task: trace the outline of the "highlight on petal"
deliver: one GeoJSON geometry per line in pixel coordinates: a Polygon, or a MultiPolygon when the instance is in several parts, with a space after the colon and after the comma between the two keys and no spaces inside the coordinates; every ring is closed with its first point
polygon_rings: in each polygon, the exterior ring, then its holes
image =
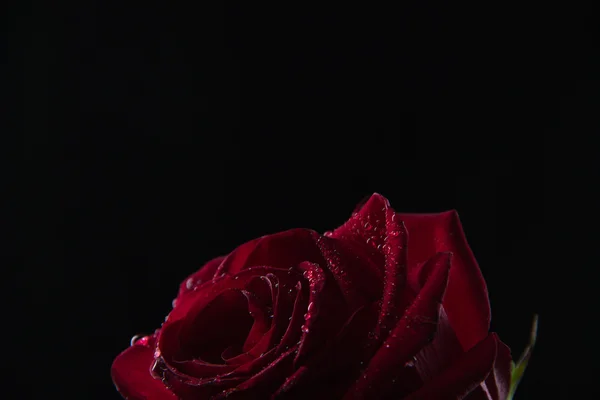
{"type": "Polygon", "coordinates": [[[449,284],[443,302],[450,322],[464,350],[468,350],[486,337],[489,330],[491,314],[487,287],[475,258],[468,244],[457,213],[453,210],[436,214],[398,214],[400,218],[405,224],[408,231],[409,240],[408,263],[409,267],[408,276],[409,281],[412,286],[421,286],[424,280],[422,276],[424,263],[434,254],[438,252],[452,252],[453,256],[452,267],[450,271],[449,284]]]}
{"type": "Polygon", "coordinates": [[[152,338],[145,344],[135,344],[125,350],[114,360],[111,370],[112,379],[118,391],[128,400],[175,400],[178,398],[159,380],[154,378],[150,373],[150,369],[154,361],[154,339],[152,338]]]}
{"type": "Polygon", "coordinates": [[[509,400],[509,393],[511,381],[511,363],[512,361],[510,349],[502,342],[498,338],[497,342],[498,346],[497,350],[497,354],[494,366],[489,376],[482,384],[486,389],[490,396],[491,400],[509,400]]]}

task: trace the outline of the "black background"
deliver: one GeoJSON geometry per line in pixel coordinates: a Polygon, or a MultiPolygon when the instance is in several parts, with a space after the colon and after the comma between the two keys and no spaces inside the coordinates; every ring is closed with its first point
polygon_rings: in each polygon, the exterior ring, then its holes
{"type": "Polygon", "coordinates": [[[597,29],[592,8],[560,9],[493,4],[374,6],[249,5],[205,8],[154,2],[141,4],[87,1],[70,8],[29,8],[9,13],[8,34],[14,74],[23,103],[16,112],[24,133],[23,164],[17,171],[20,193],[18,229],[24,244],[23,262],[7,266],[13,302],[5,316],[18,340],[9,342],[3,374],[18,398],[118,399],[109,375],[110,363],[135,334],[154,330],[169,311],[180,281],[204,262],[256,236],[294,227],[308,227],[322,231],[341,225],[361,199],[376,191],[388,197],[396,211],[427,212],[457,209],[489,287],[493,316],[492,327],[518,356],[525,345],[533,313],[540,313],[539,343],[516,398],[592,398],[597,375],[594,312],[596,279],[598,150],[591,138],[598,134],[599,95],[597,29]]]}

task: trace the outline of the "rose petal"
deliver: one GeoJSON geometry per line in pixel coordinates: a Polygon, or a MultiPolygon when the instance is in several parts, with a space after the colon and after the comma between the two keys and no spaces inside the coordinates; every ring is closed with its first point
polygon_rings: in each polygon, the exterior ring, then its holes
{"type": "Polygon", "coordinates": [[[458,215],[455,210],[436,214],[398,214],[408,228],[409,240],[409,250],[408,254],[409,272],[408,278],[413,286],[419,286],[423,281],[422,276],[424,272],[421,267],[427,259],[437,252],[453,252],[452,268],[450,272],[449,284],[443,302],[450,322],[464,350],[469,349],[487,336],[490,322],[490,308],[487,288],[477,263],[465,237],[458,215]]]}
{"type": "Polygon", "coordinates": [[[295,289],[296,291],[296,298],[294,302],[292,314],[289,318],[289,321],[285,332],[280,342],[277,347],[277,353],[280,353],[289,349],[293,344],[298,342],[302,334],[301,327],[305,321],[303,316],[307,308],[308,303],[306,294],[305,296],[302,289],[302,283],[298,282],[295,289]]]}
{"type": "Polygon", "coordinates": [[[150,368],[154,361],[154,339],[147,345],[135,344],[124,351],[114,360],[111,370],[112,379],[118,391],[122,394],[124,398],[132,400],[174,400],[178,397],[167,389],[167,387],[160,380],[153,378],[150,372],[150,368]]]}
{"type": "Polygon", "coordinates": [[[363,364],[362,359],[364,351],[358,344],[365,343],[368,332],[377,320],[378,307],[374,304],[359,309],[348,319],[337,336],[332,341],[326,350],[309,359],[306,364],[297,369],[294,374],[288,377],[284,383],[273,396],[273,398],[295,398],[302,399],[311,397],[332,399],[341,397],[348,386],[355,380],[358,373],[363,364]]]}
{"type": "Polygon", "coordinates": [[[298,347],[295,346],[279,356],[278,358],[258,373],[233,388],[222,392],[214,397],[214,400],[227,398],[230,399],[264,399],[278,387],[284,379],[292,373],[293,369],[293,364],[294,354],[298,347]]]}
{"type": "Polygon", "coordinates": [[[295,266],[303,261],[307,261],[320,262],[322,259],[316,246],[316,241],[319,236],[316,232],[306,229],[293,229],[273,234],[264,236],[246,243],[240,246],[227,256],[215,273],[215,277],[221,276],[222,274],[233,275],[247,268],[257,266],[267,266],[275,268],[287,269],[295,266]]]}
{"type": "Polygon", "coordinates": [[[234,276],[225,276],[216,280],[205,286],[200,290],[191,291],[182,296],[177,305],[170,313],[166,325],[175,321],[186,318],[192,311],[192,309],[201,309],[216,296],[223,291],[229,289],[245,289],[247,284],[256,277],[265,276],[270,273],[275,274],[279,279],[282,286],[288,288],[293,288],[301,275],[292,271],[279,269],[268,267],[254,267],[243,270],[234,276]]]}
{"type": "Polygon", "coordinates": [[[450,253],[439,253],[430,262],[434,264],[431,274],[423,288],[418,294],[414,302],[408,309],[381,347],[371,359],[367,368],[350,391],[346,394],[346,398],[351,398],[355,396],[367,398],[378,398],[391,388],[395,374],[399,368],[411,361],[414,356],[425,346],[432,336],[436,329],[439,306],[448,282],[448,272],[450,268],[450,253]]]}
{"type": "Polygon", "coordinates": [[[299,349],[294,362],[295,366],[303,363],[304,358],[310,355],[320,347],[324,345],[325,341],[335,336],[340,330],[348,315],[344,301],[337,291],[332,287],[334,283],[326,280],[325,272],[316,264],[308,262],[303,262],[297,267],[304,272],[304,278],[308,280],[309,294],[309,302],[306,311],[304,324],[302,328],[302,336],[299,349]]]}
{"type": "Polygon", "coordinates": [[[180,285],[178,296],[178,298],[190,291],[201,284],[211,280],[215,272],[225,257],[217,257],[208,262],[201,268],[197,271],[186,278],[180,285]]]}
{"type": "MultiPolygon", "coordinates": [[[[273,315],[269,314],[261,300],[251,292],[245,290],[241,292],[246,296],[250,315],[254,318],[254,322],[246,338],[242,348],[243,352],[247,352],[254,347],[269,330],[271,325],[271,319],[273,315]]],[[[268,302],[272,305],[271,301],[268,302]]]]}
{"type": "Polygon", "coordinates": [[[466,353],[458,360],[430,381],[420,389],[405,399],[410,400],[459,400],[467,398],[472,399],[468,395],[484,381],[490,373],[494,365],[497,351],[497,338],[495,334],[491,334],[466,353]]]}
{"type": "MultiPolygon", "coordinates": [[[[365,243],[375,249],[380,245],[383,245],[383,239],[386,235],[385,225],[386,219],[385,211],[389,206],[389,201],[378,193],[374,193],[357,211],[353,212],[350,218],[341,226],[334,230],[331,236],[337,238],[365,243]]],[[[383,253],[378,252],[381,256],[383,260],[383,253]]]]}
{"type": "Polygon", "coordinates": [[[377,326],[376,334],[383,337],[390,328],[395,325],[403,311],[398,309],[401,299],[400,294],[404,289],[406,278],[407,250],[407,234],[405,226],[399,219],[394,211],[386,207],[386,236],[384,239],[383,250],[385,257],[385,267],[384,290],[381,309],[377,326]]]}
{"type": "Polygon", "coordinates": [[[383,276],[378,266],[371,260],[367,254],[358,252],[359,247],[340,239],[325,237],[318,238],[317,244],[322,255],[326,262],[328,272],[332,275],[340,289],[346,303],[348,304],[350,313],[363,306],[377,300],[381,299],[383,276]]]}
{"type": "Polygon", "coordinates": [[[490,395],[490,400],[505,400],[507,397],[509,392],[511,381],[511,363],[512,359],[510,349],[504,343],[497,339],[497,353],[495,363],[492,371],[484,383],[490,395]]]}
{"type": "Polygon", "coordinates": [[[231,345],[241,348],[253,324],[253,318],[249,315],[248,300],[241,290],[235,289],[228,289],[219,294],[204,307],[196,312],[190,313],[185,321],[180,333],[179,339],[182,344],[182,353],[186,355],[186,359],[197,359],[216,364],[221,362],[221,355],[224,350],[231,345]]]}
{"type": "Polygon", "coordinates": [[[462,356],[463,352],[462,347],[449,323],[447,315],[443,306],[439,308],[438,324],[433,341],[423,348],[415,357],[415,366],[422,380],[426,383],[432,379],[451,364],[462,356]]]}

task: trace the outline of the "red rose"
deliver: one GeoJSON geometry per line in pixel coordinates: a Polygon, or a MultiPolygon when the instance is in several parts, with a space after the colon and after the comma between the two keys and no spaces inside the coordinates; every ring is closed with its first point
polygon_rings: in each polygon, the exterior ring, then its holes
{"type": "Polygon", "coordinates": [[[137,340],[113,361],[112,376],[119,391],[126,399],[218,399],[222,398],[291,399],[506,399],[510,381],[510,350],[489,330],[490,312],[486,286],[454,211],[435,214],[400,214],[395,212],[384,197],[374,194],[344,225],[323,235],[304,229],[296,229],[262,237],[241,245],[230,254],[211,261],[182,283],[173,309],[160,329],[150,336],[137,340]]]}

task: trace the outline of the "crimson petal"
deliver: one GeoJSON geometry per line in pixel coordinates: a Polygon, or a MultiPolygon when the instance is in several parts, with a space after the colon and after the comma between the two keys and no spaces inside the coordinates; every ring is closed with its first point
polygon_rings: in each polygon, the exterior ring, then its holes
{"type": "Polygon", "coordinates": [[[284,379],[292,373],[294,353],[297,351],[297,345],[282,354],[274,361],[258,373],[233,388],[222,392],[212,398],[215,400],[227,398],[230,399],[259,399],[268,398],[268,394],[278,387],[284,379]]]}
{"type": "Polygon", "coordinates": [[[215,272],[215,278],[224,274],[233,275],[247,268],[257,266],[267,266],[284,269],[290,268],[298,264],[303,261],[311,261],[316,262],[321,261],[321,257],[316,246],[316,241],[319,236],[316,232],[306,229],[293,229],[265,236],[246,243],[238,247],[229,255],[225,259],[215,272]]]}
{"type": "Polygon", "coordinates": [[[122,394],[124,398],[131,400],[175,400],[177,397],[171,392],[167,388],[160,380],[154,378],[150,372],[150,368],[154,361],[154,339],[151,339],[147,345],[135,344],[124,351],[116,358],[112,365],[111,372],[113,381],[118,391],[122,394]]]}
{"type": "Polygon", "coordinates": [[[178,298],[182,296],[186,293],[192,290],[203,283],[211,280],[215,272],[225,257],[221,256],[213,259],[208,262],[201,268],[197,271],[186,278],[180,285],[178,296],[178,298]]]}
{"type": "Polygon", "coordinates": [[[462,347],[449,323],[447,315],[443,306],[439,310],[437,329],[433,341],[423,348],[415,357],[415,366],[422,380],[426,383],[432,379],[452,363],[462,356],[463,352],[462,347]]]}
{"type": "Polygon", "coordinates": [[[398,368],[411,361],[416,354],[426,345],[436,330],[439,306],[448,282],[448,272],[450,268],[450,253],[439,253],[430,262],[434,264],[431,275],[422,289],[385,341],[382,347],[378,350],[370,361],[367,368],[350,391],[346,393],[346,398],[351,398],[355,396],[374,399],[392,388],[394,375],[398,372],[398,368]]]}
{"type": "Polygon", "coordinates": [[[409,238],[409,244],[408,261],[409,265],[408,278],[411,285],[418,287],[422,281],[422,267],[432,254],[439,252],[453,252],[453,260],[448,286],[443,302],[450,321],[464,350],[468,350],[487,336],[490,324],[490,304],[486,284],[472,252],[468,244],[456,210],[435,214],[398,214],[407,227],[409,238]]]}
{"type": "Polygon", "coordinates": [[[320,237],[317,242],[318,247],[322,255],[326,262],[327,268],[335,280],[340,289],[343,296],[351,311],[353,311],[369,303],[381,299],[383,276],[379,268],[364,252],[360,252],[360,248],[339,239],[327,237],[320,237]]]}
{"type": "Polygon", "coordinates": [[[362,363],[363,349],[356,344],[365,342],[369,330],[376,323],[378,307],[374,304],[370,306],[362,307],[351,315],[342,328],[339,333],[326,350],[311,358],[303,365],[294,372],[274,394],[272,398],[297,398],[302,399],[312,397],[318,393],[319,397],[329,399],[340,398],[348,386],[355,380],[362,363]]]}
{"type": "Polygon", "coordinates": [[[461,400],[467,398],[471,399],[470,393],[477,388],[488,376],[493,368],[496,357],[498,341],[495,334],[490,334],[483,341],[479,343],[466,353],[457,361],[452,365],[430,381],[420,389],[406,398],[406,400],[461,400]]]}
{"type": "Polygon", "coordinates": [[[294,361],[295,366],[302,364],[305,358],[309,356],[314,351],[324,345],[327,339],[334,337],[342,327],[347,317],[347,311],[344,301],[336,290],[332,290],[330,286],[334,283],[326,279],[325,271],[316,264],[308,262],[303,262],[297,267],[304,272],[304,277],[308,282],[309,292],[309,302],[306,309],[305,320],[302,330],[302,336],[298,353],[294,361]]]}
{"type": "Polygon", "coordinates": [[[398,310],[397,307],[402,299],[398,294],[403,291],[406,277],[407,249],[407,233],[404,224],[397,218],[397,214],[388,207],[386,210],[386,236],[384,239],[383,250],[385,257],[385,269],[384,290],[380,315],[378,321],[376,334],[382,336],[390,327],[394,326],[401,314],[405,310],[398,310]]]}
{"type": "Polygon", "coordinates": [[[498,338],[497,343],[498,347],[497,350],[497,354],[493,370],[485,381],[485,385],[488,391],[491,396],[491,400],[505,400],[507,397],[509,392],[511,381],[511,363],[512,359],[510,349],[502,342],[498,338]]]}

